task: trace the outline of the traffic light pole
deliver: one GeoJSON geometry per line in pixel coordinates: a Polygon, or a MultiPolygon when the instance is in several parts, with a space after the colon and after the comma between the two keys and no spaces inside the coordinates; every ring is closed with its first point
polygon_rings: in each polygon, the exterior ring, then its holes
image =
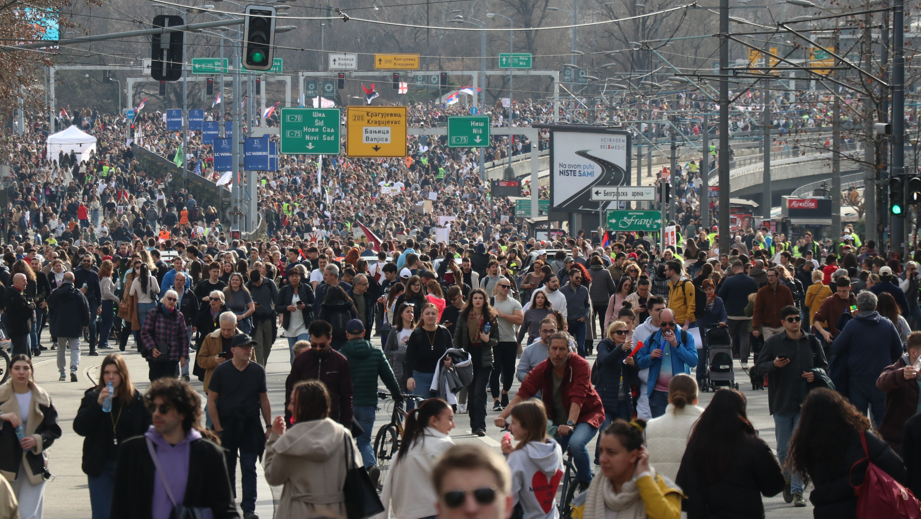
{"type": "MultiPolygon", "coordinates": [[[[233,213],[238,213],[240,204],[240,187],[239,182],[242,135],[240,123],[242,117],[240,104],[241,100],[241,77],[239,63],[241,40],[234,42],[233,78],[232,121],[232,168],[231,191],[231,208],[233,213]]],[[[239,220],[239,215],[234,215],[231,230],[240,229],[239,220]]]]}
{"type": "Polygon", "coordinates": [[[709,115],[704,112],[703,119],[702,146],[702,156],[699,169],[702,181],[700,198],[701,226],[706,229],[708,234],[710,229],[709,212],[709,121],[709,115]]]}
{"type": "Polygon", "coordinates": [[[730,182],[729,159],[729,85],[727,76],[729,64],[729,0],[720,0],[719,23],[719,32],[721,43],[719,54],[720,70],[719,93],[719,161],[718,166],[719,178],[719,253],[728,253],[730,244],[730,182]]]}
{"type": "Polygon", "coordinates": [[[677,166],[677,131],[676,116],[671,114],[670,118],[671,122],[670,133],[671,140],[670,151],[670,173],[668,181],[672,185],[671,196],[668,203],[669,215],[669,223],[674,222],[676,218],[677,190],[678,183],[677,166]]]}
{"type": "MultiPolygon", "coordinates": [[[[904,68],[904,0],[893,0],[892,5],[893,51],[892,70],[892,108],[891,112],[892,130],[892,141],[891,176],[903,178],[907,184],[904,169],[904,140],[905,136],[904,125],[904,85],[905,81],[904,68]]],[[[897,218],[893,223],[893,228],[890,235],[891,250],[895,250],[901,254],[905,253],[909,243],[908,236],[912,222],[897,218]],[[896,249],[898,240],[903,240],[901,246],[896,249]]],[[[905,203],[905,217],[909,218],[911,213],[905,203]]]]}

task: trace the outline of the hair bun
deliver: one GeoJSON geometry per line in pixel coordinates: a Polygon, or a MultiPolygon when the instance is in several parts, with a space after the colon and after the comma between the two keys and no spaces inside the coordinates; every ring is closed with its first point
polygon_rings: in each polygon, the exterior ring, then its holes
{"type": "Polygon", "coordinates": [[[671,393],[671,403],[677,408],[682,409],[686,406],[688,401],[686,393],[682,390],[677,390],[671,393]]]}
{"type": "Polygon", "coordinates": [[[629,421],[630,425],[634,427],[642,433],[646,431],[645,430],[647,423],[644,419],[638,418],[629,421]]]}
{"type": "Polygon", "coordinates": [[[622,305],[622,309],[632,309],[633,307],[633,303],[629,301],[624,301],[622,305]]]}

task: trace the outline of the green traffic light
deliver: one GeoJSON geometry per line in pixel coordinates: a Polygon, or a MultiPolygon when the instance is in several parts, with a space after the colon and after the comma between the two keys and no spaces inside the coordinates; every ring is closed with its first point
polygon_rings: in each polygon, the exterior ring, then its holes
{"type": "Polygon", "coordinates": [[[264,62],[265,60],[265,56],[262,52],[257,51],[252,53],[251,52],[250,59],[251,62],[259,64],[264,62]]]}
{"type": "Polygon", "coordinates": [[[903,212],[901,205],[895,204],[892,207],[892,213],[896,215],[901,215],[903,212]]]}

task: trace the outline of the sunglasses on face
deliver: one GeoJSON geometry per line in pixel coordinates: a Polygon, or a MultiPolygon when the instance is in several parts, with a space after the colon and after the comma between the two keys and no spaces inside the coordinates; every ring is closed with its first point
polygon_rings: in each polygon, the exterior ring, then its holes
{"type": "Polygon", "coordinates": [[[148,411],[152,414],[159,411],[159,414],[164,415],[169,413],[172,408],[173,410],[173,405],[169,404],[162,404],[158,406],[152,403],[147,406],[148,411]]]}
{"type": "Polygon", "coordinates": [[[791,323],[801,322],[802,318],[799,316],[793,316],[785,319],[786,322],[791,323]]]}
{"type": "Polygon", "coordinates": [[[660,322],[660,327],[663,328],[674,328],[676,325],[676,323],[674,322],[660,322]]]}
{"type": "Polygon", "coordinates": [[[212,302],[216,302],[221,301],[220,298],[213,298],[213,297],[208,299],[212,302]]]}
{"type": "Polygon", "coordinates": [[[506,289],[510,289],[511,287],[511,285],[507,284],[499,284],[498,286],[501,288],[506,289]]]}
{"type": "Polygon", "coordinates": [[[174,302],[178,300],[177,298],[173,297],[167,297],[165,300],[174,302]]]}
{"type": "Polygon", "coordinates": [[[323,349],[327,347],[328,343],[318,344],[320,343],[311,343],[311,349],[323,349]]]}
{"type": "Polygon", "coordinates": [[[461,507],[464,503],[466,499],[466,495],[469,493],[473,495],[478,504],[483,505],[488,505],[493,503],[496,498],[496,492],[495,488],[489,487],[485,487],[467,491],[456,491],[446,492],[443,496],[443,500],[446,506],[453,509],[461,507]]]}

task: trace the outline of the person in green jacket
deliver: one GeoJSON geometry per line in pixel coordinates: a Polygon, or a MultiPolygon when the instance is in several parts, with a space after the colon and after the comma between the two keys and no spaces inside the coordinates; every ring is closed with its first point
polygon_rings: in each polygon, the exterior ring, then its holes
{"type": "Polygon", "coordinates": [[[360,319],[351,319],[346,326],[347,341],[339,351],[348,359],[353,387],[353,421],[359,425],[364,432],[355,438],[365,466],[375,483],[380,474],[376,466],[376,461],[371,443],[375,416],[375,411],[378,400],[378,377],[382,380],[392,395],[395,402],[402,402],[402,396],[399,385],[389,364],[381,350],[374,348],[370,342],[364,339],[365,327],[360,319]]]}

